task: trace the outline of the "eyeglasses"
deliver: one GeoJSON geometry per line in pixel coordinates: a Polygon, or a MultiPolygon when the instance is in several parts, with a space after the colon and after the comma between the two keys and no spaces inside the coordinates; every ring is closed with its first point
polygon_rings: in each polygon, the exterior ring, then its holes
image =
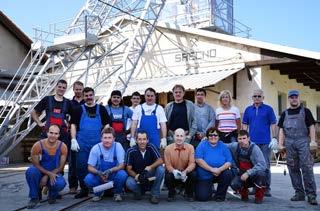
{"type": "Polygon", "coordinates": [[[218,137],[218,134],[214,133],[211,133],[207,135],[210,137],[218,137]]]}
{"type": "Polygon", "coordinates": [[[261,98],[263,96],[259,95],[253,95],[254,98],[261,98]]]}

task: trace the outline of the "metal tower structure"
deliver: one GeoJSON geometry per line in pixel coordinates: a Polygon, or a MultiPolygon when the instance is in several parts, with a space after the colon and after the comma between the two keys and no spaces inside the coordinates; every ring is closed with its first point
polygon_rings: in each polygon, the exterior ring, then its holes
{"type": "Polygon", "coordinates": [[[78,14],[66,28],[61,29],[55,25],[48,31],[37,30],[38,35],[32,48],[6,90],[2,95],[0,99],[3,104],[0,110],[0,159],[8,154],[36,125],[31,119],[30,114],[38,102],[44,97],[52,92],[57,81],[63,78],[68,80],[69,85],[78,80],[82,80],[91,87],[97,88],[103,84],[107,87],[102,96],[108,96],[111,91],[116,88],[124,92],[135,70],[137,64],[154,29],[160,13],[166,0],[88,0],[78,14]],[[17,83],[13,90],[9,88],[17,83]],[[31,61],[27,60],[31,55],[31,61]]]}

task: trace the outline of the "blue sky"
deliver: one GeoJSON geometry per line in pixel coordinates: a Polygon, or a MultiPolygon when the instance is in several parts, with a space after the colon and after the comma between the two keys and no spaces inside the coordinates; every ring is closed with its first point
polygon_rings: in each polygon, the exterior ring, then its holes
{"type": "MultiPolygon", "coordinates": [[[[263,41],[320,52],[320,42],[318,37],[320,37],[320,28],[319,26],[320,14],[319,10],[320,6],[320,0],[308,0],[304,1],[298,0],[234,0],[234,17],[238,20],[252,28],[252,39],[263,41]]],[[[45,27],[51,23],[57,22],[74,17],[87,0],[54,0],[50,1],[36,0],[0,0],[0,9],[24,31],[28,36],[33,37],[33,33],[32,28],[38,26],[45,27]]]]}

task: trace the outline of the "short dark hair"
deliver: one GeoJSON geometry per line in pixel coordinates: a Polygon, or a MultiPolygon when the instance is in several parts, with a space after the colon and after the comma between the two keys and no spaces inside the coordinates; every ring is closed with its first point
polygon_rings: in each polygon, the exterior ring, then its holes
{"type": "Polygon", "coordinates": [[[249,133],[245,130],[241,130],[238,132],[238,136],[245,136],[249,137],[249,133]]]}
{"type": "Polygon", "coordinates": [[[175,89],[179,88],[183,90],[184,93],[185,91],[185,90],[184,86],[180,84],[176,84],[172,89],[172,91],[173,93],[175,89]]]}
{"type": "Polygon", "coordinates": [[[75,81],[73,85],[73,89],[76,85],[81,86],[83,87],[85,85],[80,81],[75,81]]]}
{"type": "Polygon", "coordinates": [[[131,97],[136,96],[137,96],[141,97],[140,93],[136,91],[132,93],[131,97]]]}
{"type": "Polygon", "coordinates": [[[205,95],[206,97],[206,90],[203,88],[198,88],[197,90],[196,88],[196,93],[201,92],[203,92],[205,95]]]}
{"type": "Polygon", "coordinates": [[[116,135],[114,129],[111,127],[106,127],[108,128],[104,128],[101,133],[101,135],[106,134],[112,134],[115,139],[116,135]]]}
{"type": "Polygon", "coordinates": [[[149,139],[148,135],[146,131],[141,129],[142,130],[137,130],[135,137],[137,139],[138,138],[138,134],[146,134],[146,137],[149,141],[149,139]]]}
{"type": "Polygon", "coordinates": [[[147,91],[153,92],[156,96],[156,92],[155,89],[154,89],[150,87],[145,90],[145,95],[147,91]]]}
{"type": "Polygon", "coordinates": [[[92,91],[94,94],[94,89],[90,87],[86,87],[83,89],[83,93],[87,93],[92,91]]]}
{"type": "Polygon", "coordinates": [[[218,135],[220,134],[217,128],[213,127],[211,128],[210,128],[206,131],[206,135],[208,138],[209,134],[216,132],[218,135]]]}
{"type": "Polygon", "coordinates": [[[58,83],[65,84],[67,85],[67,81],[63,79],[60,79],[57,83],[56,85],[60,84],[58,83]]]}

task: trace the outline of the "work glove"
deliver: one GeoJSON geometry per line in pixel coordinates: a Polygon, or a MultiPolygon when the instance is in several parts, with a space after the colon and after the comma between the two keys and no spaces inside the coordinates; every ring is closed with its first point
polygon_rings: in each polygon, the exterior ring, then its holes
{"type": "Polygon", "coordinates": [[[138,179],[139,183],[144,185],[148,185],[149,184],[148,175],[147,176],[148,172],[147,170],[144,170],[139,174],[138,179]]]}
{"type": "Polygon", "coordinates": [[[278,152],[279,147],[278,146],[278,142],[276,138],[272,138],[271,142],[269,144],[269,148],[275,152],[278,152]]]}
{"type": "Polygon", "coordinates": [[[310,144],[310,150],[313,151],[317,150],[318,146],[317,142],[315,141],[311,141],[310,144]]]}
{"type": "Polygon", "coordinates": [[[136,142],[133,136],[132,138],[131,136],[130,141],[130,147],[132,147],[136,145],[136,142]]]}
{"type": "Polygon", "coordinates": [[[71,150],[74,151],[78,152],[80,148],[78,143],[76,139],[72,139],[71,142],[71,150]]]}
{"type": "Polygon", "coordinates": [[[186,174],[187,173],[182,172],[181,174],[181,178],[182,182],[186,182],[186,181],[188,177],[186,174]]]}
{"type": "Polygon", "coordinates": [[[182,173],[178,170],[174,169],[172,172],[174,176],[174,177],[176,180],[180,180],[181,179],[181,175],[182,173]]]}
{"type": "Polygon", "coordinates": [[[160,144],[160,148],[164,149],[167,145],[167,139],[165,138],[161,138],[160,144]]]}

